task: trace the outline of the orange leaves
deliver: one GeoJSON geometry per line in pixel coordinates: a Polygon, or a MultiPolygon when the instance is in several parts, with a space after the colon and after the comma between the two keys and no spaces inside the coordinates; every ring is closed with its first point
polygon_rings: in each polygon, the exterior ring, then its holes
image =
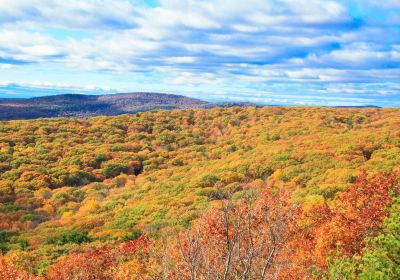
{"type": "Polygon", "coordinates": [[[117,279],[150,279],[147,278],[150,273],[151,268],[153,264],[153,254],[157,251],[154,246],[154,242],[150,241],[144,234],[137,239],[132,241],[128,241],[120,247],[119,254],[124,259],[119,259],[122,261],[119,266],[118,272],[117,279]]]}
{"type": "Polygon", "coordinates": [[[381,229],[383,220],[387,215],[387,207],[391,200],[393,192],[398,193],[397,176],[395,173],[389,174],[380,174],[370,178],[364,170],[351,188],[339,196],[339,202],[332,208],[325,203],[314,207],[308,215],[314,222],[303,237],[299,240],[299,244],[305,244],[297,248],[302,252],[297,257],[306,263],[313,263],[323,267],[330,252],[335,253],[337,249],[343,254],[348,256],[352,256],[360,253],[365,244],[366,238],[377,235],[381,229]]]}
{"type": "Polygon", "coordinates": [[[41,278],[37,277],[36,277],[17,267],[12,263],[6,261],[2,259],[0,259],[0,280],[38,280],[41,278]]]}
{"type": "Polygon", "coordinates": [[[336,209],[336,215],[333,221],[337,226],[343,229],[342,234],[342,245],[344,253],[349,254],[359,253],[363,247],[363,240],[369,236],[375,236],[381,228],[383,219],[387,216],[387,207],[391,199],[392,191],[398,192],[397,179],[397,175],[393,173],[389,175],[381,174],[369,180],[366,172],[363,172],[353,186],[349,190],[340,196],[341,206],[336,209]]]}
{"type": "MultiPolygon", "coordinates": [[[[230,273],[243,273],[246,269],[246,259],[250,258],[256,265],[276,241],[270,239],[280,233],[280,253],[274,257],[274,263],[290,262],[293,267],[307,267],[316,263],[323,267],[328,252],[339,246],[347,255],[359,252],[365,237],[376,233],[385,214],[385,206],[389,199],[389,178],[369,179],[363,174],[355,185],[342,195],[338,196],[352,184],[360,169],[365,168],[370,174],[383,170],[388,171],[399,165],[398,128],[399,110],[389,109],[376,110],[317,108],[291,108],[267,107],[262,109],[240,108],[166,112],[162,111],[115,117],[101,117],[84,120],[56,119],[13,122],[4,122],[0,134],[0,229],[15,231],[16,236],[5,243],[11,251],[18,251],[20,237],[26,237],[29,244],[25,254],[36,257],[38,261],[52,261],[59,257],[60,248],[48,248],[46,242],[56,225],[62,231],[70,228],[87,229],[96,240],[87,247],[115,244],[116,240],[126,235],[131,228],[151,229],[156,235],[159,227],[187,226],[206,209],[216,208],[200,219],[191,236],[200,238],[201,258],[215,263],[217,271],[225,267],[228,244],[232,251],[230,273]],[[300,218],[297,214],[289,220],[288,216],[293,207],[286,192],[269,193],[267,189],[255,201],[221,207],[221,201],[232,196],[233,201],[256,193],[267,185],[271,188],[284,185],[296,193],[296,200],[309,215],[300,218]],[[296,218],[301,225],[307,224],[306,232],[297,230],[296,218]],[[257,257],[248,255],[250,248],[257,248],[257,257]],[[44,257],[41,250],[48,252],[44,257]]],[[[119,247],[111,249],[124,262],[115,264],[134,276],[149,273],[148,261],[161,252],[157,241],[151,240],[135,258],[134,243],[125,248],[133,253],[121,253],[119,247]]],[[[179,258],[180,250],[173,243],[166,254],[175,256],[170,269],[176,275],[189,266],[179,258]]],[[[71,257],[71,261],[89,259],[89,255],[71,257]]]]}
{"type": "Polygon", "coordinates": [[[62,280],[77,279],[85,280],[94,279],[113,279],[114,270],[117,261],[113,252],[106,248],[86,253],[72,253],[65,258],[59,261],[50,267],[49,272],[46,278],[49,279],[58,279],[62,280]]]}
{"type": "Polygon", "coordinates": [[[338,197],[336,204],[325,203],[315,206],[308,212],[303,214],[298,206],[291,204],[291,193],[282,189],[265,189],[254,199],[243,199],[236,204],[229,200],[220,201],[219,206],[209,211],[187,231],[181,231],[173,238],[170,232],[168,242],[164,242],[162,238],[158,240],[151,240],[143,235],[138,238],[111,249],[104,248],[93,252],[69,255],[51,267],[48,279],[71,279],[76,276],[80,279],[110,279],[111,275],[118,279],[157,279],[162,276],[166,279],[269,279],[268,277],[280,279],[298,279],[310,277],[311,269],[315,265],[324,269],[329,253],[339,249],[340,253],[350,256],[361,252],[366,237],[375,235],[380,229],[383,220],[387,215],[385,209],[391,198],[392,192],[398,192],[395,174],[388,175],[382,174],[370,178],[363,171],[352,187],[338,197]]]}
{"type": "Polygon", "coordinates": [[[145,252],[151,244],[151,242],[146,235],[141,235],[140,237],[134,240],[124,243],[121,247],[121,252],[125,255],[133,255],[145,252]]]}
{"type": "Polygon", "coordinates": [[[184,278],[197,279],[235,279],[239,277],[245,279],[264,279],[265,275],[278,274],[286,268],[285,261],[288,251],[287,242],[293,238],[297,231],[296,220],[298,213],[298,208],[289,202],[290,193],[280,190],[273,194],[270,189],[266,189],[256,200],[244,200],[238,205],[233,204],[231,200],[223,201],[220,208],[212,210],[206,214],[192,230],[179,234],[179,244],[178,249],[181,253],[182,258],[178,264],[179,269],[176,273],[184,278]]]}
{"type": "Polygon", "coordinates": [[[105,247],[87,252],[79,253],[72,253],[50,266],[46,279],[53,280],[59,280],[80,279],[84,280],[95,279],[100,279],[105,280],[110,279],[141,279],[133,276],[146,275],[146,267],[148,264],[152,247],[152,243],[147,237],[142,235],[137,239],[112,248],[105,247]]]}
{"type": "Polygon", "coordinates": [[[239,277],[245,279],[265,279],[271,275],[282,277],[287,272],[290,250],[287,244],[292,240],[298,231],[296,219],[299,213],[299,208],[289,202],[290,194],[282,190],[278,190],[274,193],[269,189],[262,192],[256,200],[247,199],[236,205],[231,201],[223,201],[220,208],[211,210],[188,231],[181,231],[173,238],[171,232],[167,233],[168,238],[161,238],[157,240],[151,240],[143,235],[137,239],[112,248],[105,248],[95,251],[77,254],[73,253],[50,267],[47,279],[200,279],[235,279],[239,277]]]}

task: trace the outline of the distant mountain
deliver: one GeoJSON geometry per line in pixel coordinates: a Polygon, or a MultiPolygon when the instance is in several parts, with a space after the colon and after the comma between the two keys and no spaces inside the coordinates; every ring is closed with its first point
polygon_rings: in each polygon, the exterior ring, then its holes
{"type": "Polygon", "coordinates": [[[359,109],[366,108],[382,108],[382,107],[374,105],[356,105],[354,106],[334,106],[334,108],[361,108],[359,109]]]}
{"type": "Polygon", "coordinates": [[[109,116],[116,115],[134,113],[158,109],[185,109],[223,107],[244,106],[255,106],[254,104],[239,102],[212,103],[179,95],[155,93],[136,92],[134,93],[127,93],[103,95],[92,95],[70,94],[30,98],[0,98],[0,120],[28,119],[56,117],[80,117],[82,118],[103,115],[109,116]]]}

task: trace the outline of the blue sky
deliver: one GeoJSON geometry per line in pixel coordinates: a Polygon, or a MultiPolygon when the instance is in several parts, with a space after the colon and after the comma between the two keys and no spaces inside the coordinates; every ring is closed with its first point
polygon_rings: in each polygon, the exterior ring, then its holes
{"type": "Polygon", "coordinates": [[[98,94],[133,91],[150,91],[176,93],[213,101],[248,101],[266,104],[311,105],[376,105],[388,107],[400,107],[400,0],[351,0],[347,1],[305,0],[158,0],[145,1],[107,0],[0,0],[0,97],[24,97],[66,93],[98,94]]]}

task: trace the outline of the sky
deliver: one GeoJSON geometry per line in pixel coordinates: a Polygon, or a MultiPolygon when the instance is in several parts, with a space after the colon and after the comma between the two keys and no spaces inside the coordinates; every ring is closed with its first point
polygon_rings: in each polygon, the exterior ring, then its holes
{"type": "Polygon", "coordinates": [[[263,104],[336,106],[373,105],[385,107],[400,107],[400,0],[229,0],[19,0],[0,0],[0,97],[27,97],[67,93],[98,94],[141,91],[175,93],[210,101],[246,101],[263,104]]]}

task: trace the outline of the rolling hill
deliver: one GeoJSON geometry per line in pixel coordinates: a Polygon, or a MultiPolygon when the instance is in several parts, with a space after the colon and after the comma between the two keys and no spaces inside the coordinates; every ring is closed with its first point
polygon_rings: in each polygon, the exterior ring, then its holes
{"type": "Polygon", "coordinates": [[[126,93],[103,95],[92,95],[70,94],[30,98],[8,98],[0,99],[0,120],[29,119],[55,117],[78,117],[83,118],[103,115],[110,116],[147,111],[158,109],[188,109],[241,106],[247,106],[252,104],[236,102],[213,103],[179,95],[155,93],[134,92],[136,93],[126,93]]]}

